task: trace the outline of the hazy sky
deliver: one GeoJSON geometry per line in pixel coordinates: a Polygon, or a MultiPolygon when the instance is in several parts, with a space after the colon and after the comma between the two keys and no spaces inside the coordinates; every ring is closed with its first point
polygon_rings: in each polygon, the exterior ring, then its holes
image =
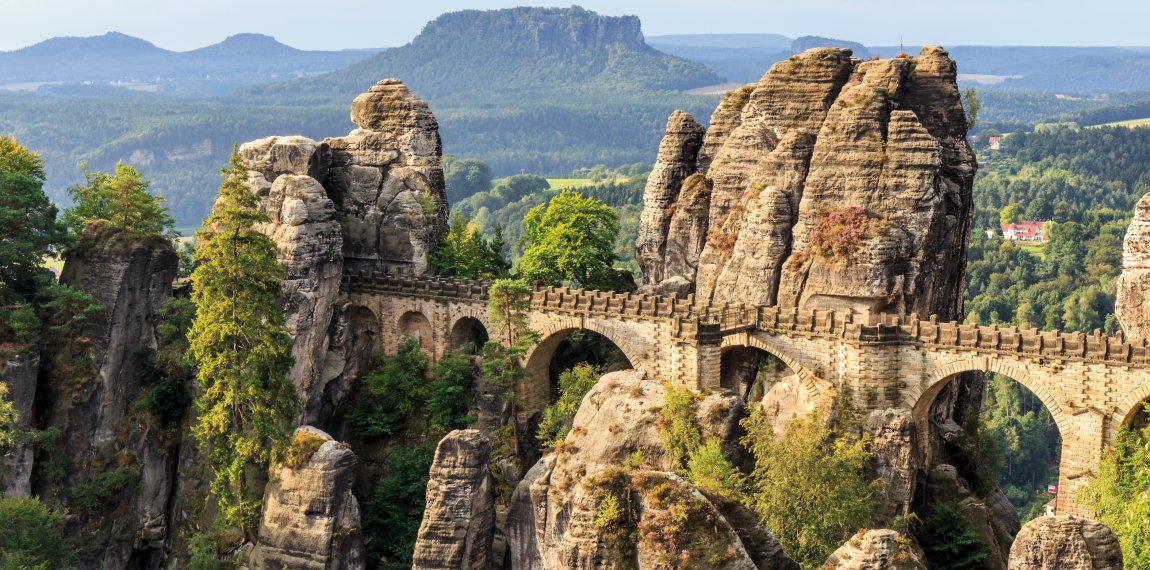
{"type": "MultiPolygon", "coordinates": [[[[857,41],[870,45],[894,45],[902,34],[908,46],[928,43],[952,46],[963,44],[1002,45],[1150,45],[1150,2],[1143,0],[964,0],[959,2],[874,0],[585,0],[579,5],[606,15],[640,15],[646,35],[690,33],[776,33],[788,36],[819,35],[857,41]]],[[[522,1],[484,0],[480,3],[449,0],[0,0],[4,33],[0,35],[0,50],[13,50],[55,36],[90,36],[113,30],[140,37],[167,49],[184,50],[207,45],[239,32],[256,32],[272,35],[284,43],[303,49],[334,49],[399,46],[411,40],[429,20],[444,12],[473,8],[490,9],[523,5],[522,1]]]]}

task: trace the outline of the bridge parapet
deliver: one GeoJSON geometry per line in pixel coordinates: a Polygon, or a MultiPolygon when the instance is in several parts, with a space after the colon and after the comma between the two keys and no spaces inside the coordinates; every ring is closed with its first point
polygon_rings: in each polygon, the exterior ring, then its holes
{"type": "Polygon", "coordinates": [[[490,282],[428,276],[419,276],[409,273],[375,272],[356,271],[345,273],[341,284],[343,288],[350,291],[376,293],[387,293],[412,296],[458,300],[469,300],[486,303],[490,282]]]}
{"type": "Polygon", "coordinates": [[[629,293],[555,287],[534,288],[532,299],[532,307],[564,311],[575,311],[627,318],[644,318],[669,319],[690,317],[694,314],[692,306],[693,299],[681,299],[636,293],[629,293]]]}

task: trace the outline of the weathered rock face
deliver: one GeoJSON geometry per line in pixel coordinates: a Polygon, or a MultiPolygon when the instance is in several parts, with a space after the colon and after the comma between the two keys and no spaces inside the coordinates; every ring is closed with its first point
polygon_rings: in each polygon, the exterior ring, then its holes
{"type": "Polygon", "coordinates": [[[1135,209],[1134,216],[1125,236],[1123,252],[1123,272],[1118,278],[1115,305],[1115,312],[1126,334],[1133,339],[1146,338],[1150,333],[1150,193],[1140,199],[1135,209]]]}
{"type": "MultiPolygon", "coordinates": [[[[38,354],[33,353],[0,358],[0,382],[7,386],[7,400],[12,403],[18,417],[15,427],[19,430],[30,430],[33,426],[32,418],[40,363],[40,358],[38,354]]],[[[31,495],[31,481],[33,465],[33,446],[29,443],[14,445],[5,449],[0,454],[0,496],[25,497],[31,495]]]]}
{"type": "MultiPolygon", "coordinates": [[[[512,568],[522,569],[617,568],[626,559],[637,559],[641,568],[677,568],[679,550],[670,550],[673,542],[690,551],[702,544],[723,544],[720,568],[798,568],[781,550],[772,536],[734,505],[726,512],[671,472],[672,461],[661,440],[656,426],[665,394],[662,383],[640,371],[609,373],[586,395],[575,418],[573,428],[558,452],[543,458],[519,484],[513,497],[507,524],[512,568]],[[607,530],[594,523],[604,500],[611,494],[630,494],[631,514],[607,530]],[[666,537],[668,501],[686,505],[692,521],[687,536],[666,537]],[[641,538],[632,546],[627,546],[611,533],[617,530],[626,535],[628,525],[633,525],[641,538]],[[629,470],[620,467],[641,456],[641,465],[629,470]]],[[[737,397],[710,394],[697,403],[697,419],[705,435],[730,441],[735,435],[742,405],[737,397]]]]}
{"type": "Polygon", "coordinates": [[[323,432],[309,426],[298,427],[292,445],[307,450],[298,466],[280,465],[266,489],[258,543],[252,556],[251,568],[261,570],[277,570],[284,568],[307,570],[352,570],[365,568],[363,543],[360,533],[360,511],[358,502],[352,493],[355,476],[356,457],[352,451],[323,432]]]}
{"type": "Polygon", "coordinates": [[[1027,523],[1018,534],[1011,550],[1008,566],[1009,570],[1118,570],[1123,568],[1122,553],[1116,536],[1110,528],[1100,522],[1071,516],[1038,517],[1027,523]]]}
{"type": "Polygon", "coordinates": [[[730,93],[716,111],[691,170],[682,117],[672,116],[646,200],[639,253],[654,249],[649,244],[665,244],[662,265],[652,255],[644,259],[645,284],[653,286],[677,276],[694,283],[699,302],[715,304],[734,303],[912,312],[955,318],[959,313],[975,160],[965,140],[966,125],[955,80],[955,64],[941,48],[925,47],[919,57],[859,62],[845,49],[817,48],[776,64],[757,85],[730,93]],[[709,193],[706,218],[675,226],[674,216],[656,215],[659,204],[700,204],[699,193],[709,193]],[[690,231],[704,226],[706,238],[694,275],[690,247],[681,248],[684,254],[671,255],[671,243],[694,244],[690,231]],[[859,212],[846,228],[827,223],[853,209],[859,212]],[[845,230],[852,237],[840,241],[845,230]]]}
{"type": "Polygon", "coordinates": [[[92,295],[104,309],[88,317],[76,339],[57,349],[51,361],[53,381],[48,387],[45,427],[58,427],[62,438],[50,456],[62,467],[60,479],[40,478],[33,490],[42,497],[60,501],[80,516],[69,519],[69,533],[80,546],[82,567],[148,567],[162,559],[167,529],[168,503],[172,486],[172,449],[156,419],[148,412],[131,406],[144,392],[137,352],[158,346],[155,328],[159,307],[170,297],[179,262],[173,246],[160,236],[138,236],[95,222],[89,224],[67,257],[60,281],[92,295]],[[81,485],[104,482],[116,501],[81,505],[76,500],[81,485]],[[90,360],[92,373],[75,363],[90,360]],[[120,485],[107,484],[112,473],[117,474],[120,485]]]}
{"type": "Polygon", "coordinates": [[[413,558],[413,569],[425,570],[440,569],[485,570],[491,564],[493,539],[495,527],[495,483],[489,467],[491,440],[480,431],[471,429],[452,431],[438,444],[427,488],[427,505],[419,531],[413,558]]]}
{"type": "Polygon", "coordinates": [[[388,78],[353,100],[350,118],[359,128],[347,135],[318,142],[298,136],[264,138],[244,144],[239,151],[250,171],[249,186],[262,197],[262,207],[272,220],[261,229],[276,241],[286,273],[283,308],[293,343],[294,368],[290,374],[304,400],[301,422],[325,424],[341,408],[350,388],[349,377],[359,371],[361,344],[344,333],[363,332],[351,315],[335,306],[339,286],[344,270],[392,270],[421,274],[429,270],[428,258],[446,231],[447,210],[437,122],[425,102],[415,96],[400,81],[388,78]]]}
{"type": "Polygon", "coordinates": [[[832,554],[821,568],[826,570],[926,570],[925,558],[913,541],[893,530],[885,529],[861,530],[832,554]]]}

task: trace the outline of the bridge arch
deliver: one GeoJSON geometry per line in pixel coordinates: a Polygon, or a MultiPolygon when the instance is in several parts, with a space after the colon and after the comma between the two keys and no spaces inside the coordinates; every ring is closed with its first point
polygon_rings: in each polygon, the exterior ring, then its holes
{"type": "Polygon", "coordinates": [[[931,407],[944,388],[953,380],[963,373],[976,372],[984,373],[989,372],[1008,377],[1032,392],[1048,410],[1060,432],[1065,435],[1073,431],[1069,415],[1065,412],[1047,385],[1047,377],[1032,374],[1028,366],[1015,360],[985,356],[956,355],[953,360],[940,366],[932,367],[922,385],[905,390],[905,407],[911,409],[913,418],[920,429],[924,429],[927,424],[931,407]]]}
{"type": "Polygon", "coordinates": [[[1150,404],[1150,382],[1146,382],[1128,394],[1123,401],[1116,409],[1111,419],[1106,435],[1106,445],[1112,445],[1116,444],[1118,432],[1124,428],[1140,428],[1150,421],[1150,415],[1144,409],[1144,404],[1150,404]]]}
{"type": "Polygon", "coordinates": [[[519,387],[523,412],[537,412],[550,403],[551,393],[551,382],[549,367],[557,349],[574,331],[589,331],[597,334],[609,341],[620,350],[632,368],[645,368],[646,354],[641,348],[628,341],[620,332],[612,327],[591,319],[581,319],[577,317],[556,318],[539,329],[540,339],[524,358],[525,368],[529,376],[528,385],[519,387]]]}
{"type": "Polygon", "coordinates": [[[401,315],[397,323],[397,329],[399,333],[399,340],[408,337],[415,338],[419,340],[421,348],[426,354],[434,354],[434,331],[430,320],[421,312],[417,310],[408,310],[401,315]]]}
{"type": "Polygon", "coordinates": [[[777,358],[797,376],[802,392],[802,397],[816,407],[820,407],[825,404],[824,398],[829,395],[818,386],[822,381],[809,369],[803,365],[792,356],[786,343],[773,336],[754,334],[738,334],[723,337],[720,348],[724,354],[739,348],[750,348],[760,350],[777,358]]]}
{"type": "Polygon", "coordinates": [[[480,312],[464,310],[453,316],[449,330],[448,343],[450,349],[457,349],[469,342],[473,344],[476,350],[480,349],[490,338],[489,324],[480,312]]]}

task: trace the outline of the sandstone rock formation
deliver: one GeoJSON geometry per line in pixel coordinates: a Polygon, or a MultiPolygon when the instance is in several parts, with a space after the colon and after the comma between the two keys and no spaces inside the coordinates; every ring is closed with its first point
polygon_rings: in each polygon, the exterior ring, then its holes
{"type": "Polygon", "coordinates": [[[343,404],[362,359],[355,340],[340,335],[356,328],[351,315],[340,312],[335,300],[344,271],[400,271],[421,274],[429,270],[428,258],[447,229],[447,210],[438,126],[426,103],[395,79],[386,79],[352,101],[351,118],[358,128],[347,135],[318,142],[300,136],[272,137],[245,143],[239,151],[250,171],[249,186],[263,198],[262,207],[272,220],[262,229],[278,244],[280,260],[287,272],[283,304],[296,361],[291,375],[304,401],[302,423],[325,423],[343,404]]]}
{"type": "MultiPolygon", "coordinates": [[[[708,545],[723,545],[716,568],[798,568],[781,550],[772,535],[733,505],[728,512],[669,471],[674,467],[656,428],[664,396],[663,384],[640,370],[609,373],[586,395],[575,418],[573,428],[557,453],[545,457],[525,476],[515,491],[508,519],[511,567],[519,569],[621,568],[621,560],[637,559],[641,568],[675,568],[681,551],[671,550],[669,544],[678,544],[692,556],[702,556],[708,545]],[[595,525],[605,500],[630,505],[614,524],[595,525]],[[665,519],[670,503],[684,504],[692,522],[686,525],[672,525],[665,519]],[[630,529],[636,529],[640,538],[631,546],[625,541],[630,529]],[[677,527],[687,527],[682,535],[668,536],[677,527]]],[[[730,441],[734,436],[742,409],[738,397],[709,394],[697,403],[697,421],[706,435],[730,441]]]]}
{"type": "Polygon", "coordinates": [[[154,416],[131,405],[145,390],[140,374],[139,351],[158,346],[155,328],[159,307],[170,297],[179,259],[169,241],[159,236],[141,236],[112,228],[103,222],[91,222],[67,255],[60,281],[92,295],[103,308],[89,317],[73,340],[58,347],[51,361],[53,380],[43,401],[51,402],[44,427],[57,427],[62,435],[50,457],[62,467],[60,479],[40,478],[32,490],[41,497],[55,497],[80,516],[69,519],[71,537],[81,548],[80,566],[121,568],[136,564],[144,568],[163,560],[163,548],[168,532],[168,503],[174,479],[171,469],[173,452],[154,416]],[[77,504],[78,490],[94,483],[112,494],[103,500],[77,504]],[[89,360],[92,372],[80,363],[89,360]]]}
{"type": "Polygon", "coordinates": [[[1133,339],[1147,338],[1150,333],[1150,193],[1140,199],[1136,206],[1133,218],[1125,236],[1123,251],[1123,270],[1117,281],[1115,312],[1127,336],[1133,339]]]}
{"type": "Polygon", "coordinates": [[[419,531],[413,558],[413,569],[424,570],[486,570],[491,563],[493,538],[495,527],[495,483],[489,467],[491,440],[479,430],[470,429],[452,431],[438,444],[427,488],[427,505],[419,531]]]}
{"type": "Polygon", "coordinates": [[[955,80],[955,64],[941,48],[927,46],[918,57],[859,62],[846,49],[816,48],[774,65],[758,84],[729,93],[716,111],[700,148],[691,121],[679,113],[672,117],[647,191],[638,248],[645,286],[665,293],[689,288],[682,281],[693,282],[699,303],[737,303],[936,314],[945,320],[959,315],[975,160],[965,140],[966,125],[955,80]],[[690,149],[699,148],[692,172],[690,149]],[[700,234],[706,236],[701,252],[696,248],[700,234]]]}
{"type": "Polygon", "coordinates": [[[860,530],[860,531],[832,554],[821,568],[825,570],[926,570],[925,558],[913,541],[893,530],[884,529],[860,530]]]}
{"type": "Polygon", "coordinates": [[[363,542],[360,533],[360,511],[358,502],[352,493],[356,469],[356,456],[347,446],[332,439],[328,434],[309,426],[302,426],[296,430],[293,440],[294,464],[279,465],[266,489],[258,541],[250,566],[253,570],[278,570],[282,568],[305,570],[352,570],[365,568],[363,542]]]}
{"type": "Polygon", "coordinates": [[[1123,568],[1123,560],[1117,537],[1109,527],[1097,521],[1070,516],[1037,517],[1026,524],[1018,534],[1010,553],[1008,568],[1012,570],[1118,570],[1123,568]]]}
{"type": "MultiPolygon", "coordinates": [[[[40,358],[37,353],[10,356],[0,356],[0,383],[7,385],[7,399],[13,406],[18,416],[15,428],[22,431],[31,429],[33,425],[32,417],[40,365],[40,358]]],[[[0,496],[25,497],[31,494],[33,462],[33,447],[31,443],[14,444],[7,448],[0,448],[0,477],[0,496]]]]}

